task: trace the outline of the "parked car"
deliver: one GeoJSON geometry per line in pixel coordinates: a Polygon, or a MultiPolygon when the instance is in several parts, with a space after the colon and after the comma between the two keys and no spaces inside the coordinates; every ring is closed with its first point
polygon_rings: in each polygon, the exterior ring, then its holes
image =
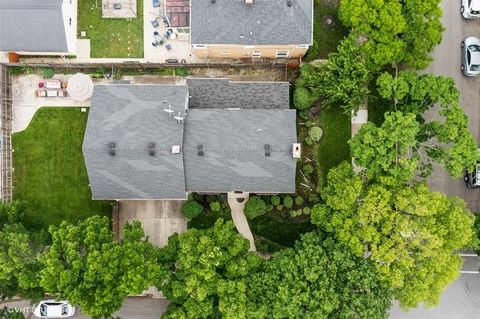
{"type": "MultiPolygon", "coordinates": [[[[476,188],[480,187],[480,161],[478,161],[472,172],[470,172],[466,171],[466,175],[465,175],[464,179],[468,188],[476,188]]],[[[480,155],[480,147],[478,151],[480,155]]]]}
{"type": "Polygon", "coordinates": [[[462,0],[461,3],[460,11],[463,17],[467,19],[476,19],[480,17],[480,0],[462,0]]]}
{"type": "Polygon", "coordinates": [[[461,57],[461,70],[464,75],[469,76],[477,76],[480,72],[480,39],[475,37],[471,36],[464,39],[461,43],[462,54],[461,57]]]}
{"type": "Polygon", "coordinates": [[[75,308],[66,301],[47,300],[43,300],[36,306],[34,311],[34,315],[39,318],[63,318],[72,317],[75,312],[75,308]]]}

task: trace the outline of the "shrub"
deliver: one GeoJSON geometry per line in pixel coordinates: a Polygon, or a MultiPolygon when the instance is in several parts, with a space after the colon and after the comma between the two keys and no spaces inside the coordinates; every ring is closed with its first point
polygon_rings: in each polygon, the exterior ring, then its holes
{"type": "Polygon", "coordinates": [[[299,206],[303,204],[304,203],[304,199],[300,196],[296,196],[298,197],[295,197],[295,205],[299,206]]]}
{"type": "Polygon", "coordinates": [[[309,202],[316,203],[320,201],[320,197],[317,195],[319,194],[311,193],[308,198],[309,202]]]}
{"type": "Polygon", "coordinates": [[[317,98],[306,88],[302,86],[296,86],[294,91],[293,98],[293,103],[296,109],[302,110],[310,108],[316,100],[317,98]]]}
{"type": "Polygon", "coordinates": [[[309,62],[316,59],[319,55],[320,53],[320,49],[318,45],[318,42],[314,39],[312,44],[305,55],[304,60],[305,62],[309,62]]]}
{"type": "Polygon", "coordinates": [[[271,200],[271,204],[275,206],[277,206],[281,204],[281,200],[279,196],[275,195],[273,196],[272,196],[270,200],[271,200]]]}
{"type": "Polygon", "coordinates": [[[309,175],[313,173],[314,171],[314,169],[312,165],[308,164],[304,165],[302,170],[305,175],[309,175]]]}
{"type": "Polygon", "coordinates": [[[269,212],[273,211],[274,207],[274,206],[270,204],[266,206],[266,211],[269,212]]]}
{"type": "Polygon", "coordinates": [[[43,68],[42,74],[43,72],[43,78],[45,79],[49,79],[53,77],[55,73],[53,69],[51,68],[43,68]]]}
{"type": "Polygon", "coordinates": [[[221,204],[218,202],[213,202],[208,206],[210,206],[210,210],[213,212],[219,212],[221,209],[221,204]]]}
{"type": "Polygon", "coordinates": [[[304,207],[303,210],[303,214],[308,215],[310,214],[311,209],[308,207],[304,207]]]}
{"type": "Polygon", "coordinates": [[[310,128],[308,134],[309,134],[309,138],[314,142],[316,142],[320,141],[320,140],[323,135],[323,131],[320,127],[314,126],[310,128]]]}
{"type": "Polygon", "coordinates": [[[202,213],[203,211],[203,206],[201,205],[197,202],[192,200],[188,200],[183,204],[182,208],[182,212],[185,217],[190,220],[196,217],[202,213]]]}
{"type": "Polygon", "coordinates": [[[310,118],[310,114],[308,110],[299,110],[297,114],[298,114],[298,115],[301,119],[308,120],[310,118]]]}
{"type": "Polygon", "coordinates": [[[11,66],[13,67],[9,67],[9,74],[13,76],[16,76],[24,74],[33,74],[33,69],[29,67],[23,67],[11,66]]]}
{"type": "Polygon", "coordinates": [[[218,199],[218,197],[214,195],[207,195],[206,198],[206,200],[209,204],[217,201],[218,199]]]}
{"type": "Polygon", "coordinates": [[[280,205],[278,205],[275,207],[277,211],[281,211],[285,208],[284,207],[281,203],[280,205]]]}
{"type": "Polygon", "coordinates": [[[283,198],[283,204],[285,208],[289,209],[293,207],[293,204],[294,202],[291,196],[288,195],[283,198]]]}
{"type": "Polygon", "coordinates": [[[253,219],[265,213],[267,208],[264,200],[257,196],[253,196],[248,199],[248,200],[245,205],[244,210],[245,214],[248,219],[253,219]]]}

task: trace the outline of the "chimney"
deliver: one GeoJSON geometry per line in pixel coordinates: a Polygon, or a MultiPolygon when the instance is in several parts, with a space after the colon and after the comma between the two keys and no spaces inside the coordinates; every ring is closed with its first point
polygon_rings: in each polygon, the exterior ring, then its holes
{"type": "Polygon", "coordinates": [[[254,0],[245,0],[245,4],[248,6],[252,6],[254,2],[254,0]]]}

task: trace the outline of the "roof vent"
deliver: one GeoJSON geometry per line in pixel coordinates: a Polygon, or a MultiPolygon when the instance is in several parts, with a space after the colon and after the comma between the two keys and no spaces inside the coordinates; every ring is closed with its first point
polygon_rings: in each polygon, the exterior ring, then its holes
{"type": "Polygon", "coordinates": [[[254,1],[255,0],[245,0],[245,4],[248,6],[249,6],[253,5],[254,1]]]}
{"type": "Polygon", "coordinates": [[[271,154],[270,149],[270,145],[268,144],[264,144],[265,155],[266,157],[270,157],[271,154]]]}
{"type": "Polygon", "coordinates": [[[148,145],[148,152],[150,156],[155,156],[155,144],[154,142],[150,142],[148,145]]]}
{"type": "Polygon", "coordinates": [[[114,142],[109,142],[108,145],[108,151],[109,155],[114,156],[115,156],[116,152],[116,143],[114,142]]]}
{"type": "Polygon", "coordinates": [[[301,144],[299,143],[293,143],[293,158],[298,159],[302,158],[301,157],[301,144]]]}
{"type": "Polygon", "coordinates": [[[202,144],[198,144],[197,147],[198,152],[198,156],[203,156],[204,154],[203,150],[203,146],[202,144]]]}
{"type": "Polygon", "coordinates": [[[171,153],[174,154],[180,154],[181,149],[180,145],[173,145],[171,149],[171,153]]]}
{"type": "Polygon", "coordinates": [[[292,0],[287,0],[287,6],[290,7],[292,6],[292,0]]]}

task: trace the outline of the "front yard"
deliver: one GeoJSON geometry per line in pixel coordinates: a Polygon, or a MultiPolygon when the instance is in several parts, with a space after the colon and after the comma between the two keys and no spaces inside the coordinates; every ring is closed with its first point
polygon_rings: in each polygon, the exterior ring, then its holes
{"type": "Polygon", "coordinates": [[[78,38],[90,38],[91,52],[91,58],[143,58],[144,54],[143,35],[143,0],[137,0],[137,17],[133,19],[108,19],[102,18],[102,0],[79,0],[78,5],[78,38]],[[86,31],[86,37],[81,37],[81,31],[86,31]]]}
{"type": "Polygon", "coordinates": [[[26,130],[14,134],[12,138],[14,150],[13,156],[14,172],[14,199],[23,200],[28,202],[27,218],[32,227],[47,227],[53,224],[58,224],[64,220],[74,222],[96,214],[108,216],[111,212],[111,206],[109,202],[92,200],[81,147],[88,114],[75,107],[63,108],[44,107],[39,110],[26,130]]]}

